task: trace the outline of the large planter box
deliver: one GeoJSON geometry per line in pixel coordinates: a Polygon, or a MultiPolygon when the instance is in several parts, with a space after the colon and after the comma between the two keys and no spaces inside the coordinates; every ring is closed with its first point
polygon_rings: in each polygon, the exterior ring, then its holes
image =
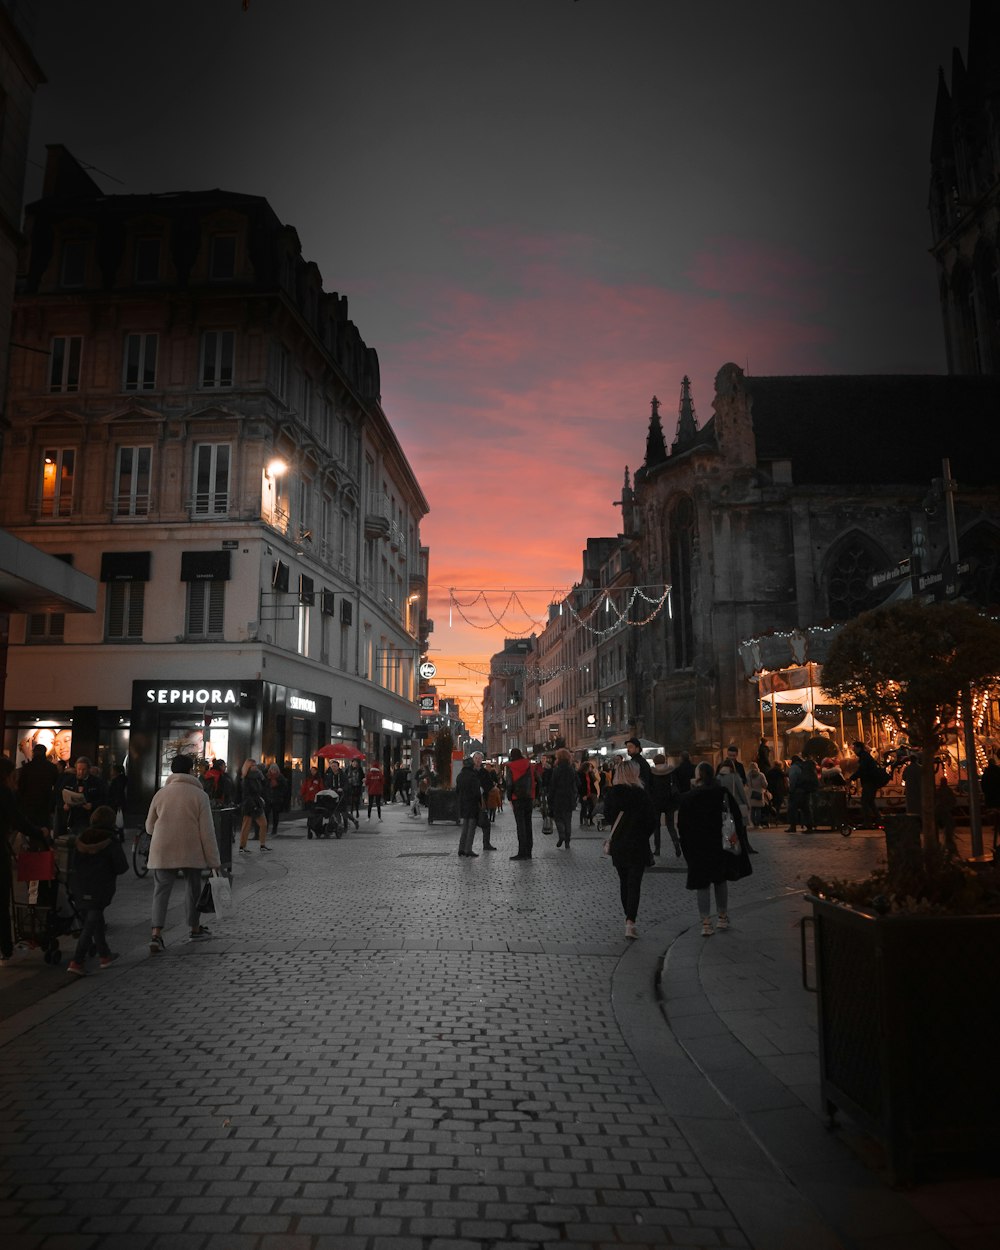
{"type": "Polygon", "coordinates": [[[436,821],[451,821],[455,823],[460,823],[458,804],[458,794],[456,790],[432,789],[427,790],[428,824],[432,824],[436,821]]]}
{"type": "Polygon", "coordinates": [[[838,1107],[885,1145],[893,1183],[912,1183],[920,1158],[939,1153],[1000,1148],[1000,1083],[995,1078],[994,1049],[1000,1030],[1000,996],[997,992],[997,971],[1000,966],[1000,916],[873,916],[815,898],[812,902],[815,925],[822,1098],[831,1118],[838,1107]]]}

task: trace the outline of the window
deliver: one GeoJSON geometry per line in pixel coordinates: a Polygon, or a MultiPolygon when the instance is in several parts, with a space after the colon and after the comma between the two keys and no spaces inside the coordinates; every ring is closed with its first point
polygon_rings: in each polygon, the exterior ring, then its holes
{"type": "Polygon", "coordinates": [[[82,287],[85,282],[87,254],[87,242],[83,240],[73,240],[64,242],[61,255],[60,278],[62,287],[82,287]]]}
{"type": "Polygon", "coordinates": [[[196,515],[222,516],[228,513],[228,498],[231,452],[229,444],[201,444],[195,448],[193,510],[196,515]]]}
{"type": "Polygon", "coordinates": [[[234,378],[234,343],[235,335],[233,331],[207,331],[202,336],[201,385],[205,387],[232,387],[234,378]]]}
{"type": "Polygon", "coordinates": [[[225,581],[218,580],[188,581],[188,592],[186,626],[186,633],[188,638],[206,638],[221,639],[223,635],[225,588],[225,581]]]}
{"type": "Polygon", "coordinates": [[[302,390],[302,407],[301,418],[304,423],[311,426],[313,402],[313,389],[311,380],[307,377],[303,377],[302,390]]]}
{"type": "Polygon", "coordinates": [[[51,346],[49,388],[51,392],[78,392],[80,387],[82,344],[82,337],[78,336],[62,337],[53,338],[51,346]]]}
{"type": "Polygon", "coordinates": [[[113,581],[107,584],[106,603],[106,639],[111,640],[141,640],[143,629],[144,595],[145,581],[113,581]]]}
{"type": "Polygon", "coordinates": [[[872,574],[888,566],[890,562],[865,535],[855,533],[844,539],[829,567],[827,587],[830,619],[842,621],[851,619],[859,613],[874,607],[885,597],[891,587],[888,583],[877,590],[871,587],[872,574]]]}
{"type": "Polygon", "coordinates": [[[75,461],[75,450],[66,448],[50,448],[43,451],[40,516],[45,517],[62,517],[70,515],[73,502],[73,485],[75,461]]]}
{"type": "Polygon", "coordinates": [[[286,401],[288,392],[289,360],[287,350],[280,344],[272,344],[271,355],[271,367],[273,388],[275,392],[282,401],[286,401]]]}
{"type": "Polygon", "coordinates": [[[133,447],[118,447],[116,469],[115,514],[121,516],[145,516],[149,514],[152,447],[147,446],[133,447]]]}
{"type": "Polygon", "coordinates": [[[213,235],[210,242],[210,253],[209,274],[210,280],[228,280],[234,278],[235,274],[236,248],[236,236],[228,234],[213,235]]]}
{"type": "Polygon", "coordinates": [[[690,499],[682,498],[671,511],[667,536],[670,565],[671,595],[671,613],[668,617],[669,627],[672,633],[674,669],[680,669],[692,667],[694,654],[694,632],[692,602],[693,594],[692,556],[695,525],[694,507],[690,499]]]}
{"type": "Polygon", "coordinates": [[[160,265],[161,243],[160,238],[138,238],[135,243],[134,258],[134,281],[138,284],[158,283],[160,276],[160,265]]]}
{"type": "Polygon", "coordinates": [[[158,335],[154,334],[128,334],[125,341],[123,376],[123,390],[128,391],[150,391],[155,389],[158,335]]]}
{"type": "Polygon", "coordinates": [[[28,615],[27,620],[25,642],[31,644],[58,643],[64,642],[64,631],[65,615],[61,613],[35,613],[28,615]]]}

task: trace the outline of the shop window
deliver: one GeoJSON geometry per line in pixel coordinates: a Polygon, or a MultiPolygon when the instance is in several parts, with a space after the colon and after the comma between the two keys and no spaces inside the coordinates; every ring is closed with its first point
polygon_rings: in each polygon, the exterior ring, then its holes
{"type": "Polygon", "coordinates": [[[231,451],[229,444],[200,444],[195,449],[194,473],[193,514],[201,516],[225,516],[228,512],[231,451]]]}
{"type": "Polygon", "coordinates": [[[135,243],[134,256],[134,280],[136,284],[147,284],[158,283],[160,275],[161,239],[154,237],[138,238],[135,243]]]}
{"type": "Polygon", "coordinates": [[[107,583],[106,606],[106,639],[118,641],[141,641],[143,632],[144,597],[145,581],[121,581],[107,583]]]}
{"type": "Polygon", "coordinates": [[[152,448],[148,446],[121,446],[117,452],[115,498],[115,514],[119,516],[147,516],[150,510],[150,493],[152,448]]]}
{"type": "Polygon", "coordinates": [[[123,391],[150,391],[156,388],[156,374],[158,335],[154,334],[130,334],[126,336],[123,363],[123,391]]]}
{"type": "Polygon", "coordinates": [[[225,388],[232,387],[234,382],[234,365],[235,333],[230,330],[204,332],[202,339],[200,379],[202,386],[208,388],[225,388]]]}
{"type": "Polygon", "coordinates": [[[222,639],[224,623],[225,581],[188,581],[186,632],[187,637],[193,639],[222,639]]]}
{"type": "Polygon", "coordinates": [[[75,449],[67,448],[50,448],[44,450],[42,461],[40,495],[40,513],[41,517],[56,518],[69,516],[72,510],[75,463],[75,449]]]}
{"type": "Polygon", "coordinates": [[[82,348],[82,336],[57,336],[52,339],[50,355],[49,390],[54,393],[74,393],[80,390],[82,348]]]}
{"type": "Polygon", "coordinates": [[[65,613],[34,613],[27,616],[26,633],[25,642],[31,644],[60,643],[64,642],[64,635],[65,613]]]}

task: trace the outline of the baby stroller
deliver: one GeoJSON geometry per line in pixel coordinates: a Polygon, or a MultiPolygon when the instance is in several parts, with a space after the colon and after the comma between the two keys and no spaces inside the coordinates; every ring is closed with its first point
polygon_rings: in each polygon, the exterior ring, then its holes
{"type": "Polygon", "coordinates": [[[353,820],[357,829],[358,821],[349,812],[349,802],[346,793],[330,789],[318,791],[313,801],[313,806],[307,818],[307,836],[319,838],[333,836],[340,839],[347,828],[349,820],[353,820]]]}

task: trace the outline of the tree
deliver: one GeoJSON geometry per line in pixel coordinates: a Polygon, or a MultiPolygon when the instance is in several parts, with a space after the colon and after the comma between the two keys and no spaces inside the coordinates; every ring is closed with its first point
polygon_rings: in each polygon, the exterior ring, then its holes
{"type": "Polygon", "coordinates": [[[934,757],[943,740],[943,730],[954,721],[962,695],[971,685],[996,684],[1000,666],[1000,626],[964,604],[948,603],[926,605],[910,599],[861,614],[845,626],[834,641],[821,678],[825,690],[845,702],[870,709],[876,716],[888,719],[921,749],[922,777],[922,841],[925,849],[938,845],[934,807],[934,757]]]}
{"type": "Polygon", "coordinates": [[[443,728],[436,733],[434,740],[434,752],[435,770],[442,788],[450,788],[452,757],[452,752],[454,748],[454,741],[450,730],[443,728]]]}

